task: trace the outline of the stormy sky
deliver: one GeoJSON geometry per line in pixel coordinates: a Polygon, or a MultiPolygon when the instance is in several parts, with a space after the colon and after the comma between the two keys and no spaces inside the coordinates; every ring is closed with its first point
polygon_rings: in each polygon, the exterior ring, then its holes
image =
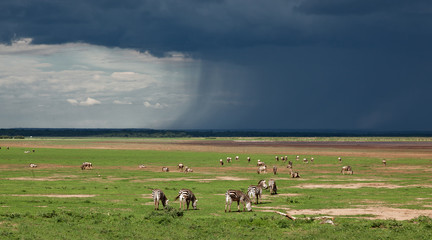
{"type": "Polygon", "coordinates": [[[50,0],[1,0],[0,5],[0,128],[25,127],[217,129],[324,129],[347,130],[432,130],[432,93],[432,2],[425,0],[275,0],[271,1],[253,0],[99,0],[95,1],[81,0],[68,1],[50,0]]]}

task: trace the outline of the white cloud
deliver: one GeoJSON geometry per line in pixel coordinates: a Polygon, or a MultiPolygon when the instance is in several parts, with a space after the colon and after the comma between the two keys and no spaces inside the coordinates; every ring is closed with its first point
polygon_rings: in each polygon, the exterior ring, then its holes
{"type": "Polygon", "coordinates": [[[123,100],[125,101],[119,100],[114,100],[113,102],[114,104],[125,105],[129,105],[133,103],[129,101],[127,101],[123,100]]]}
{"type": "MultiPolygon", "coordinates": [[[[156,57],[147,52],[140,52],[132,49],[110,48],[82,43],[53,44],[33,44],[31,39],[20,39],[9,44],[0,44],[0,100],[2,104],[0,110],[5,116],[17,116],[13,109],[33,108],[39,105],[44,105],[53,115],[64,110],[65,105],[84,106],[92,106],[99,104],[108,111],[113,110],[109,107],[117,104],[116,111],[123,111],[117,114],[112,112],[112,121],[118,121],[123,127],[127,123],[123,117],[125,112],[131,115],[126,120],[131,124],[126,127],[154,127],[155,123],[161,123],[169,115],[173,120],[184,112],[192,98],[199,75],[200,62],[190,58],[180,53],[170,53],[163,57],[156,57]],[[148,109],[159,109],[157,114],[147,115],[140,104],[134,106],[133,102],[148,102],[143,105],[148,109]],[[8,112],[2,106],[8,106],[8,112]]],[[[55,117],[48,118],[49,113],[38,118],[41,123],[40,127],[50,127],[49,121],[55,117]]],[[[86,112],[93,108],[75,108],[82,114],[89,116],[86,112]]],[[[9,126],[17,122],[11,117],[9,126]]],[[[1,120],[0,127],[6,126],[6,122],[1,120]]],[[[104,123],[106,127],[110,127],[110,121],[104,123]]],[[[89,119],[87,122],[101,121],[89,119]]],[[[75,122],[71,116],[68,121],[75,122]]],[[[36,126],[34,120],[30,126],[36,126]]],[[[56,126],[66,126],[60,123],[56,126]]],[[[21,115],[20,119],[27,119],[21,115]]]]}
{"type": "Polygon", "coordinates": [[[145,100],[144,105],[145,107],[149,108],[158,109],[162,109],[168,107],[168,105],[167,104],[163,104],[156,102],[158,103],[152,104],[150,102],[146,101],[145,100]]]}
{"type": "Polygon", "coordinates": [[[68,102],[73,105],[80,106],[90,106],[98,104],[101,104],[101,102],[95,99],[89,97],[84,101],[79,101],[75,99],[67,99],[68,102]]]}

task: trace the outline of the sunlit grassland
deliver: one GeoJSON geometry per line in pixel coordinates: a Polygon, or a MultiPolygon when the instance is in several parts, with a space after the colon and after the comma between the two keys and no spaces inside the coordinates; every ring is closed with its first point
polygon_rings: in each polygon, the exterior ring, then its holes
{"type": "MultiPolygon", "coordinates": [[[[206,239],[239,239],[243,238],[260,239],[342,239],[379,239],[383,238],[398,239],[430,239],[432,222],[430,218],[422,217],[409,221],[381,220],[369,220],[354,216],[335,217],[335,225],[323,224],[319,221],[301,220],[292,221],[272,212],[261,211],[269,208],[283,212],[287,209],[312,209],[353,208],[364,205],[375,205],[414,209],[431,209],[432,203],[430,159],[391,159],[385,168],[381,162],[382,158],[344,157],[342,163],[337,162],[337,156],[314,156],[315,162],[307,164],[295,160],[295,155],[289,155],[289,159],[294,162],[294,170],[300,172],[301,179],[291,179],[285,163],[274,161],[274,154],[253,154],[250,164],[246,160],[247,154],[208,152],[130,150],[37,148],[35,152],[23,153],[32,148],[12,148],[8,150],[1,148],[0,153],[0,239],[183,239],[187,238],[206,239]],[[247,187],[263,178],[267,180],[272,177],[276,179],[280,194],[272,196],[265,190],[262,204],[254,205],[254,212],[224,213],[225,193],[226,189],[239,189],[246,192],[247,187]],[[173,200],[181,188],[190,188],[198,197],[198,211],[178,211],[179,202],[173,200]],[[161,188],[170,199],[170,209],[155,211],[150,195],[153,188],[161,188]],[[322,184],[338,186],[370,183],[390,185],[395,187],[327,188],[308,188],[304,186],[322,184]],[[269,174],[257,175],[256,170],[256,159],[260,159],[270,166],[276,165],[279,169],[278,175],[269,174]],[[175,166],[180,162],[194,169],[193,173],[186,174],[178,171],[175,166]],[[341,165],[352,165],[355,175],[341,175],[340,170],[341,165]],[[241,159],[220,167],[219,160],[237,156],[241,159]],[[79,167],[83,161],[93,162],[94,169],[82,171],[79,167]],[[165,174],[160,171],[161,166],[169,166],[171,171],[165,174]],[[31,163],[37,164],[38,168],[32,169],[27,166],[31,163]],[[147,165],[145,169],[138,169],[139,164],[147,165]]],[[[233,211],[237,208],[233,203],[233,211]]]]}

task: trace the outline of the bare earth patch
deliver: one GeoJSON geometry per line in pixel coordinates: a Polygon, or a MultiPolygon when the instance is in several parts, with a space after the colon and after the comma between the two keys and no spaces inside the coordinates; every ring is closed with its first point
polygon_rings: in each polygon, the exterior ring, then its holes
{"type": "MultiPolygon", "coordinates": [[[[326,188],[330,188],[351,189],[356,189],[365,187],[380,188],[385,188],[392,189],[408,187],[416,187],[420,186],[420,185],[413,185],[403,186],[390,184],[380,183],[351,183],[347,184],[305,184],[294,186],[293,187],[301,188],[305,189],[326,188]]],[[[421,185],[423,187],[432,187],[432,186],[425,185],[421,185]]]]}
{"type": "Polygon", "coordinates": [[[341,216],[339,215],[348,216],[362,215],[369,214],[374,215],[374,217],[365,217],[371,219],[384,219],[407,220],[412,219],[417,217],[421,215],[432,217],[432,210],[403,209],[386,207],[376,206],[371,206],[364,208],[358,208],[336,209],[324,209],[314,210],[310,209],[296,210],[290,210],[287,212],[291,215],[323,215],[341,216]]]}
{"type": "Polygon", "coordinates": [[[233,177],[227,176],[218,176],[214,178],[201,179],[203,178],[188,178],[184,177],[180,178],[154,178],[143,180],[134,180],[131,182],[138,182],[157,181],[165,182],[168,181],[191,181],[206,182],[220,180],[239,181],[248,180],[250,179],[244,178],[233,177]]]}

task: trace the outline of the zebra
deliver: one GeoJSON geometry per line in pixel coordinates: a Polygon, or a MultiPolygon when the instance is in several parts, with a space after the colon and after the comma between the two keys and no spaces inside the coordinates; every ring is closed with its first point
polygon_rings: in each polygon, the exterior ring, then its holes
{"type": "Polygon", "coordinates": [[[258,167],[257,172],[258,174],[263,173],[267,173],[267,166],[265,165],[263,166],[258,167]]]}
{"type": "Polygon", "coordinates": [[[292,171],[292,169],[290,169],[290,174],[292,178],[300,178],[300,174],[297,172],[292,171]]]}
{"type": "Polygon", "coordinates": [[[189,210],[189,206],[190,202],[192,202],[192,206],[195,211],[197,208],[197,201],[198,201],[192,191],[188,189],[181,189],[178,194],[178,195],[175,199],[175,200],[180,199],[180,209],[182,209],[182,204],[183,204],[183,208],[185,208],[187,204],[187,210],[189,210]],[[183,203],[184,201],[186,203],[183,203]]]}
{"type": "Polygon", "coordinates": [[[260,180],[258,183],[258,185],[249,185],[247,193],[248,195],[251,199],[254,195],[256,199],[256,203],[257,205],[260,197],[261,197],[262,193],[262,188],[267,189],[268,187],[265,180],[260,180]]]}
{"type": "Polygon", "coordinates": [[[275,176],[277,173],[277,166],[273,166],[273,172],[275,176]]]}
{"type": "Polygon", "coordinates": [[[162,172],[169,172],[169,168],[167,167],[162,167],[162,172]]]}
{"type": "Polygon", "coordinates": [[[266,163],[262,162],[259,158],[257,161],[257,166],[264,166],[265,164],[266,163]]]}
{"type": "Polygon", "coordinates": [[[268,186],[270,189],[270,194],[272,195],[277,194],[277,187],[274,179],[270,179],[269,182],[268,186]]]}
{"type": "Polygon", "coordinates": [[[156,210],[160,209],[159,208],[159,201],[161,201],[164,208],[168,205],[168,201],[169,201],[165,195],[162,190],[158,189],[154,189],[153,191],[152,189],[152,197],[154,201],[155,209],[156,210]]]}
{"type": "Polygon", "coordinates": [[[292,161],[288,161],[287,169],[288,168],[292,168],[293,164],[293,162],[292,161]]]}
{"type": "Polygon", "coordinates": [[[341,172],[344,176],[345,174],[345,173],[353,175],[351,174],[353,174],[353,170],[352,170],[351,166],[343,166],[341,170],[341,172]]]}
{"type": "Polygon", "coordinates": [[[251,201],[250,197],[239,190],[230,190],[232,189],[228,190],[227,191],[225,195],[226,199],[225,210],[226,213],[227,209],[228,206],[229,210],[230,213],[231,211],[231,205],[233,201],[236,201],[238,205],[238,210],[240,213],[240,201],[243,205],[243,210],[244,212],[246,208],[248,211],[252,211],[251,201]]]}
{"type": "Polygon", "coordinates": [[[92,169],[92,163],[88,162],[84,162],[83,164],[82,162],[81,169],[83,170],[88,169],[92,169]]]}
{"type": "Polygon", "coordinates": [[[181,163],[178,164],[178,169],[180,169],[180,171],[183,171],[184,165],[181,163]]]}

